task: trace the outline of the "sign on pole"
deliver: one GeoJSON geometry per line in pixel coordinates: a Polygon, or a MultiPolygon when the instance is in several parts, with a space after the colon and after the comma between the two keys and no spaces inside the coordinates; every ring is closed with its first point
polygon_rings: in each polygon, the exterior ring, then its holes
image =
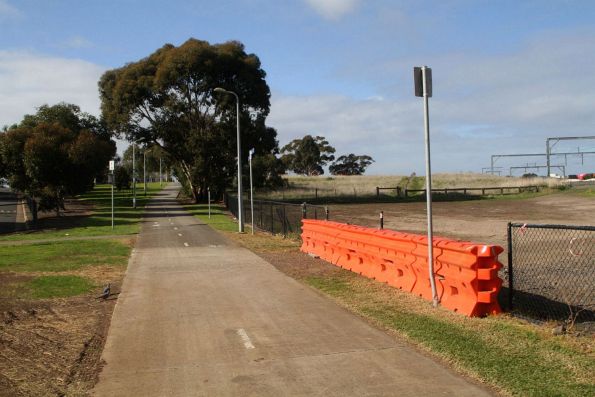
{"type": "Polygon", "coordinates": [[[415,96],[420,97],[424,97],[424,78],[422,70],[425,70],[425,91],[428,97],[432,97],[432,72],[431,68],[425,67],[414,67],[414,76],[415,96]]]}
{"type": "Polygon", "coordinates": [[[426,66],[414,67],[414,77],[415,95],[424,99],[424,121],[425,143],[426,177],[426,194],[427,220],[428,260],[428,270],[434,306],[437,306],[439,302],[435,281],[434,268],[433,243],[432,203],[431,162],[430,147],[429,124],[429,109],[428,98],[432,96],[432,80],[431,69],[426,66]]]}
{"type": "Polygon", "coordinates": [[[116,161],[113,160],[109,161],[109,169],[110,171],[114,171],[115,167],[115,162],[116,161]]]}

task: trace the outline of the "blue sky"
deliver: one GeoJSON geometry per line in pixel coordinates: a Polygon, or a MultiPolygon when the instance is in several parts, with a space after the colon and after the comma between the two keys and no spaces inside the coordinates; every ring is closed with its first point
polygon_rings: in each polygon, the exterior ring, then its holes
{"type": "MultiPolygon", "coordinates": [[[[434,172],[477,171],[489,164],[491,154],[544,153],[546,137],[595,135],[595,10],[595,1],[487,1],[447,0],[439,1],[291,0],[147,1],[125,0],[84,1],[0,0],[0,125],[18,122],[24,114],[34,112],[37,106],[62,100],[78,104],[87,112],[98,114],[97,80],[104,71],[144,57],[166,43],[179,44],[192,37],[216,43],[237,39],[261,59],[273,95],[269,124],[278,130],[281,145],[308,133],[326,136],[339,153],[369,154],[377,161],[368,172],[375,174],[423,174],[422,102],[413,96],[412,66],[425,64],[433,67],[434,95],[430,103],[434,172]]],[[[580,158],[568,159],[567,172],[595,171],[595,155],[588,156],[582,165],[580,158]]],[[[561,142],[556,151],[595,150],[595,141],[561,142]]],[[[512,161],[499,160],[498,165],[504,167],[546,162],[529,158],[512,161]]]]}

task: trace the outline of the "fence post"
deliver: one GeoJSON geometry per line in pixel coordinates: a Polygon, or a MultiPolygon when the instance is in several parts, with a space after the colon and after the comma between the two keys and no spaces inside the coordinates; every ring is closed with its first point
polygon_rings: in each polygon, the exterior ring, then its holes
{"type": "Polygon", "coordinates": [[[384,226],[384,222],[383,211],[380,211],[380,230],[383,230],[384,226]]]}
{"type": "Polygon", "coordinates": [[[328,221],[329,219],[329,211],[328,206],[325,206],[325,220],[328,221]]]}
{"type": "Polygon", "coordinates": [[[318,199],[318,188],[315,188],[315,199],[318,199]]]}
{"type": "Polygon", "coordinates": [[[274,218],[273,205],[271,202],[270,206],[271,224],[271,233],[274,234],[274,218]]]}
{"type": "Polygon", "coordinates": [[[306,202],[302,203],[302,219],[307,219],[307,214],[306,203],[304,203],[306,202]]]}
{"type": "Polygon", "coordinates": [[[379,187],[376,187],[376,196],[379,197],[379,193],[380,191],[379,187]]]}
{"type": "Polygon", "coordinates": [[[406,199],[408,196],[408,190],[406,187],[404,190],[404,195],[406,199]]]}
{"type": "Polygon", "coordinates": [[[504,195],[504,188],[501,187],[500,189],[501,195],[504,195]]]}
{"type": "Polygon", "coordinates": [[[401,197],[402,190],[401,187],[397,186],[396,189],[397,197],[401,197]]]}
{"type": "Polygon", "coordinates": [[[507,232],[508,266],[508,289],[509,287],[508,296],[508,309],[510,312],[513,308],[513,293],[514,289],[513,284],[513,256],[512,233],[512,225],[510,221],[507,226],[507,232]]]}
{"type": "Polygon", "coordinates": [[[485,188],[480,189],[482,190],[482,196],[485,196],[485,188]]]}
{"type": "Polygon", "coordinates": [[[260,219],[259,226],[260,228],[264,229],[263,218],[263,203],[261,200],[260,204],[260,208],[259,219],[260,219]]]}

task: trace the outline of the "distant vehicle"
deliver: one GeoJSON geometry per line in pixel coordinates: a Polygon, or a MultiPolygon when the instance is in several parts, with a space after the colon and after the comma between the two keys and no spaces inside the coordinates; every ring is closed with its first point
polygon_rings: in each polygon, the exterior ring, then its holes
{"type": "Polygon", "coordinates": [[[595,174],[593,173],[580,173],[582,174],[578,174],[577,177],[580,180],[586,180],[595,178],[595,174]]]}

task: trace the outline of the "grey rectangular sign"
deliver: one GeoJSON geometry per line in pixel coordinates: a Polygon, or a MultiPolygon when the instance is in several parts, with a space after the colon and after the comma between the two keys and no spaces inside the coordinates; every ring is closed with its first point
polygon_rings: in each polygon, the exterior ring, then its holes
{"type": "MultiPolygon", "coordinates": [[[[424,96],[422,69],[421,67],[414,67],[414,76],[415,96],[420,97],[424,96]]],[[[426,91],[428,97],[432,97],[432,73],[431,68],[425,68],[426,78],[426,83],[427,87],[426,91]]]]}

